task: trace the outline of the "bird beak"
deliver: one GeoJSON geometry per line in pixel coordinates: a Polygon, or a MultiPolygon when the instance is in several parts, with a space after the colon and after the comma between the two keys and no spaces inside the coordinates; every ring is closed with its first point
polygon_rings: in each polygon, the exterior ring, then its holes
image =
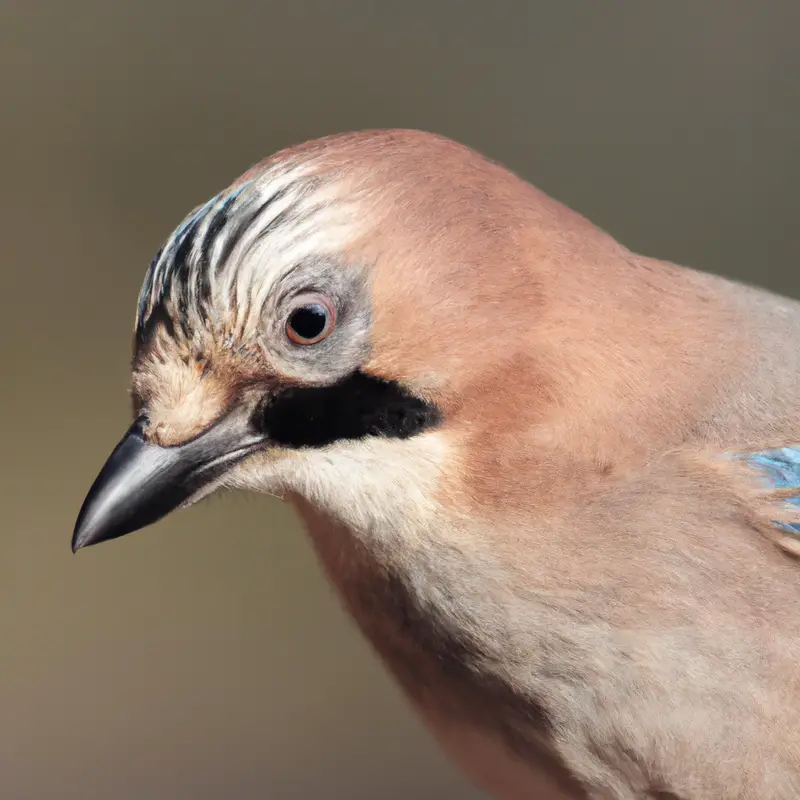
{"type": "Polygon", "coordinates": [[[241,406],[216,422],[193,439],[174,446],[160,446],[145,439],[141,421],[134,423],[113,451],[89,491],[78,516],[72,540],[72,551],[122,536],[152,524],[180,506],[188,504],[198,492],[220,476],[234,464],[264,444],[265,436],[256,431],[252,424],[252,410],[241,406]]]}

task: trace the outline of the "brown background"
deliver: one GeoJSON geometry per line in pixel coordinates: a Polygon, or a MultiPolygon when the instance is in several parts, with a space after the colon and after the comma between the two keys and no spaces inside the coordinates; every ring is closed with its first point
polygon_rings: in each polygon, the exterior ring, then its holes
{"type": "Polygon", "coordinates": [[[150,257],[180,218],[260,157],[286,144],[341,130],[377,126],[423,127],[445,133],[496,157],[591,218],[634,249],[800,295],[798,236],[800,9],[797,1],[583,2],[420,0],[246,2],[69,0],[1,0],[0,5],[0,190],[2,509],[0,576],[0,798],[126,799],[476,798],[447,767],[337,608],[296,525],[277,501],[240,495],[213,499],[126,540],[70,556],[71,527],[85,490],[128,422],[128,362],[135,298],[150,257]]]}

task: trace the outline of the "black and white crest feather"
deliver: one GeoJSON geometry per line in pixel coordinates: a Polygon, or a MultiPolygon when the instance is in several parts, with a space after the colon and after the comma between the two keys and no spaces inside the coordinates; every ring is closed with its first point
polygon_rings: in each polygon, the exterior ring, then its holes
{"type": "Polygon", "coordinates": [[[347,241],[354,217],[350,204],[339,201],[335,181],[320,178],[308,162],[283,162],[234,184],[194,210],[179,225],[153,259],[140,292],[136,322],[137,340],[145,340],[155,319],[167,320],[175,334],[189,339],[204,330],[228,339],[241,340],[252,334],[269,289],[280,274],[305,259],[335,253],[347,241]]]}

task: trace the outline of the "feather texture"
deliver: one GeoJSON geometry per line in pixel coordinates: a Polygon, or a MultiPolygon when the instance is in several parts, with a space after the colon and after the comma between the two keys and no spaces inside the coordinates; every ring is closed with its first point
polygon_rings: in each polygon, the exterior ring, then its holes
{"type": "MultiPolygon", "coordinates": [[[[800,510],[800,447],[793,446],[766,450],[741,456],[751,466],[758,470],[763,477],[766,487],[775,491],[775,496],[795,506],[800,510]]],[[[775,524],[787,532],[800,535],[800,522],[787,522],[776,519],[775,524]]]]}

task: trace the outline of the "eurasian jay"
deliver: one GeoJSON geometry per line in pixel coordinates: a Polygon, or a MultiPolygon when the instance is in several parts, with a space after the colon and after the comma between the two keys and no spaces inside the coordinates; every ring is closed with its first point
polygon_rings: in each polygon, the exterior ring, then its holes
{"type": "Polygon", "coordinates": [[[416,131],[373,131],[329,137],[283,151],[261,163],[187,217],[155,257],[144,280],[136,317],[132,388],[136,419],[101,471],[79,512],[72,550],[134,532],[224,486],[284,496],[303,519],[322,565],[347,609],[444,749],[478,785],[500,798],[658,798],[676,800],[796,800],[800,795],[800,486],[800,304],[755,288],[637,254],[493,161],[445,138],[416,131]]]}

